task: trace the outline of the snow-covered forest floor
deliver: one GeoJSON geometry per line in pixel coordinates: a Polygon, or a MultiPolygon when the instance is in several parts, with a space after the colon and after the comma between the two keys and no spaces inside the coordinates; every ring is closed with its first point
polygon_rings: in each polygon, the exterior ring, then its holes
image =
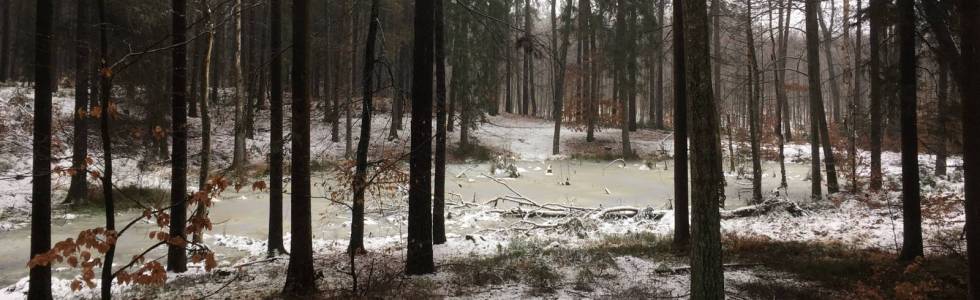
{"type": "MultiPolygon", "coordinates": [[[[411,298],[687,298],[689,278],[685,252],[671,247],[674,217],[669,207],[647,207],[635,215],[620,217],[593,214],[558,218],[514,218],[484,202],[504,194],[456,199],[449,205],[451,233],[446,244],[434,246],[437,271],[435,275],[403,277],[405,232],[366,237],[367,254],[355,258],[353,273],[345,239],[315,239],[318,287],[325,298],[350,296],[357,281],[357,296],[411,298]]],[[[781,190],[767,191],[766,197],[773,206],[726,207],[722,224],[727,295],[735,299],[766,299],[889,298],[922,295],[944,298],[962,295],[966,284],[963,232],[963,200],[962,161],[957,157],[950,158],[948,176],[933,176],[933,155],[920,155],[926,258],[911,265],[898,265],[893,259],[902,241],[900,154],[886,151],[882,156],[886,189],[881,193],[838,193],[817,201],[781,190]]],[[[649,166],[673,167],[664,163],[673,146],[670,132],[641,129],[631,135],[632,147],[641,160],[620,164],[609,161],[619,155],[619,129],[605,128],[597,134],[595,143],[585,143],[585,132],[563,129],[561,157],[551,155],[553,124],[545,120],[506,115],[490,117],[471,133],[489,158],[504,157],[515,165],[568,160],[608,162],[614,166],[607,176],[616,176],[616,168],[655,172],[649,166]]],[[[230,299],[273,297],[283,284],[287,257],[266,258],[264,239],[213,232],[208,241],[245,254],[222,258],[219,269],[205,272],[199,264],[186,274],[170,274],[165,286],[115,285],[120,298],[194,298],[211,296],[230,299]]],[[[29,88],[0,88],[0,242],[28,243],[12,239],[29,226],[31,183],[30,173],[32,102],[29,88]]],[[[169,170],[165,161],[146,161],[142,152],[122,146],[115,162],[116,186],[167,189],[169,170]]],[[[59,93],[55,99],[54,156],[58,167],[70,166],[72,95],[59,93]]],[[[312,153],[316,162],[326,164],[343,159],[345,152],[343,121],[338,142],[331,142],[329,124],[314,121],[312,153]]],[[[391,141],[387,137],[391,118],[379,112],[373,125],[372,156],[405,149],[408,139],[407,130],[391,141]]],[[[214,118],[214,167],[227,168],[232,148],[231,122],[227,112],[214,118]]],[[[268,152],[267,111],[259,112],[255,138],[248,142],[255,180],[268,180],[261,167],[268,152]]],[[[58,206],[52,219],[66,225],[84,218],[99,218],[98,212],[58,206]]],[[[71,292],[69,278],[54,280],[55,298],[97,298],[97,288],[71,292]]],[[[23,299],[28,280],[10,277],[5,270],[0,277],[13,284],[0,290],[0,299],[23,299]]],[[[809,164],[810,145],[787,144],[787,164],[809,164]]],[[[191,119],[191,171],[194,175],[199,143],[199,119],[191,119]]],[[[369,219],[380,219],[394,225],[406,223],[404,213],[369,213],[369,219]]],[[[90,146],[95,169],[101,168],[98,132],[92,130],[90,146]]],[[[64,196],[69,180],[68,176],[53,176],[56,203],[64,196]]],[[[860,152],[858,178],[867,183],[869,152],[860,152]]],[[[726,160],[726,178],[732,186],[743,180],[738,170],[729,170],[726,160]]],[[[806,176],[790,178],[792,184],[810,186],[806,176]]],[[[122,118],[137,118],[142,111],[124,111],[122,118]]],[[[472,171],[469,180],[489,180],[472,171]]],[[[778,169],[766,169],[765,176],[777,175],[778,169]]],[[[28,252],[23,252],[21,265],[27,264],[28,252]]],[[[527,167],[522,172],[547,172],[527,167]]],[[[251,198],[246,191],[233,197],[251,198]]],[[[124,138],[120,144],[140,144],[124,138]]],[[[502,182],[518,182],[526,178],[514,178],[502,182]]],[[[360,130],[355,118],[354,133],[360,130]]]]}

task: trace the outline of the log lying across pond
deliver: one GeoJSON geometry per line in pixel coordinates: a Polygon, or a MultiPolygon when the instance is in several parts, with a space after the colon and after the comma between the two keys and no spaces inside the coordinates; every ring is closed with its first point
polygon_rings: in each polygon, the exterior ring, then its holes
{"type": "MultiPolygon", "coordinates": [[[[551,203],[541,203],[524,196],[499,179],[484,174],[483,176],[492,180],[504,186],[514,194],[511,195],[500,196],[487,201],[482,205],[496,208],[490,211],[498,213],[504,216],[526,218],[530,217],[553,218],[586,217],[594,219],[638,218],[658,220],[673,210],[655,209],[651,207],[642,208],[629,206],[619,206],[607,208],[593,208],[551,203]],[[516,205],[509,209],[495,209],[505,203],[516,205]]],[[[760,204],[747,206],[729,210],[720,210],[721,218],[726,219],[755,216],[782,210],[787,212],[794,216],[800,216],[804,214],[804,210],[794,203],[784,199],[770,199],[760,204]]]]}

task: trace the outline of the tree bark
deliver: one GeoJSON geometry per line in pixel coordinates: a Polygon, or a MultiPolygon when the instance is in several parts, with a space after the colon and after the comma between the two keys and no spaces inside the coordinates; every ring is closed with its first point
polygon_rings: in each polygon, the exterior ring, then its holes
{"type": "Polygon", "coordinates": [[[433,244],[442,244],[446,243],[445,220],[445,199],[446,145],[447,141],[446,124],[446,74],[445,51],[445,24],[444,5],[442,0],[434,0],[435,34],[435,47],[434,51],[436,70],[436,137],[434,187],[433,208],[433,244]]]}
{"type": "MultiPolygon", "coordinates": [[[[974,137],[976,133],[968,130],[963,130],[964,152],[964,177],[966,222],[965,226],[968,254],[968,299],[980,299],[980,141],[974,137]]],[[[980,73],[974,72],[980,69],[980,2],[973,0],[960,0],[958,8],[960,15],[960,30],[962,38],[961,48],[962,68],[966,70],[975,70],[972,72],[962,72],[961,82],[980,82],[980,73]]],[[[962,116],[964,120],[980,115],[980,85],[957,84],[963,106],[962,116]]]]}
{"type": "MultiPolygon", "coordinates": [[[[115,217],[114,201],[112,191],[112,179],[113,171],[110,123],[110,105],[112,73],[108,64],[108,22],[106,14],[105,0],[98,0],[100,39],[100,84],[99,93],[102,115],[100,119],[100,129],[102,141],[103,159],[102,190],[105,206],[106,230],[115,232],[115,217]]],[[[106,253],[101,274],[101,281],[111,283],[101,285],[101,293],[102,299],[111,299],[112,263],[115,251],[115,245],[111,245],[106,253]]]]}
{"type": "Polygon", "coordinates": [[[284,192],[283,179],[284,144],[283,137],[283,112],[282,59],[280,55],[282,48],[282,0],[270,0],[270,23],[271,27],[270,42],[270,107],[271,136],[270,143],[270,199],[269,222],[269,233],[267,247],[267,256],[273,256],[286,253],[283,240],[283,196],[284,192]]]}
{"type": "Polygon", "coordinates": [[[365,192],[367,188],[367,159],[370,142],[370,135],[373,110],[373,91],[375,42],[378,29],[378,21],[379,0],[372,0],[368,34],[366,42],[363,67],[364,71],[362,78],[363,82],[362,89],[363,96],[362,103],[360,134],[356,152],[355,172],[352,184],[353,192],[352,218],[350,243],[347,250],[349,254],[356,254],[364,251],[364,226],[365,192]]]}
{"type": "Polygon", "coordinates": [[[937,61],[939,68],[939,74],[937,89],[937,109],[936,130],[935,135],[938,140],[935,144],[936,151],[935,168],[935,175],[945,177],[947,172],[947,166],[946,162],[947,156],[947,150],[946,141],[947,131],[946,127],[948,108],[947,110],[948,87],[948,80],[949,68],[947,64],[941,61],[937,61]]]}
{"type": "Polygon", "coordinates": [[[913,0],[898,0],[897,4],[901,79],[899,90],[901,102],[902,139],[902,181],[903,215],[903,244],[899,259],[905,261],[911,261],[923,255],[923,243],[922,239],[918,155],[917,112],[917,79],[915,11],[913,0]]]}
{"type": "MultiPolygon", "coordinates": [[[[833,36],[831,32],[828,28],[822,12],[818,12],[818,22],[825,38],[822,48],[827,64],[829,80],[829,84],[831,88],[831,92],[832,102],[831,101],[832,114],[834,123],[841,123],[841,93],[837,78],[839,74],[837,73],[833,57],[832,48],[833,36]]],[[[844,37],[846,40],[847,36],[844,37]]]]}
{"type": "Polygon", "coordinates": [[[10,47],[11,25],[11,10],[13,9],[13,5],[14,0],[3,0],[3,9],[2,16],[3,20],[2,29],[0,29],[0,82],[5,82],[11,78],[11,69],[10,62],[11,58],[10,47]]]}
{"type": "MultiPolygon", "coordinates": [[[[205,29],[202,54],[199,73],[200,72],[201,81],[198,92],[199,98],[201,125],[201,142],[200,167],[198,181],[198,191],[204,191],[208,182],[210,170],[211,150],[211,126],[209,90],[211,85],[211,65],[214,48],[215,27],[211,17],[212,13],[208,0],[200,0],[200,8],[205,29]]],[[[196,208],[194,214],[197,217],[202,217],[207,215],[208,207],[200,204],[196,208]]],[[[198,243],[203,242],[203,235],[199,230],[193,234],[193,242],[198,243]]]]}
{"type": "MultiPolygon", "coordinates": [[[[807,56],[809,91],[811,134],[811,147],[812,165],[811,169],[812,197],[817,200],[822,197],[820,162],[820,144],[823,138],[829,140],[828,132],[825,128],[826,119],[823,113],[823,106],[820,73],[819,50],[819,38],[817,16],[819,12],[819,0],[806,0],[806,28],[807,56]]],[[[831,175],[833,163],[827,162],[827,168],[828,189],[831,193],[835,192],[831,188],[831,179],[836,183],[835,176],[831,175]]],[[[824,151],[825,155],[824,159],[833,160],[832,150],[825,146],[824,151]]]]}
{"type": "MultiPolygon", "coordinates": [[[[169,228],[170,237],[188,240],[185,234],[185,230],[187,218],[187,105],[186,97],[187,89],[186,16],[186,0],[172,0],[172,34],[174,47],[172,53],[172,88],[171,93],[172,115],[172,130],[171,173],[170,210],[171,220],[169,228]]],[[[187,271],[187,263],[186,250],[184,245],[168,243],[167,269],[172,272],[181,273],[187,271]]]]}
{"type": "Polygon", "coordinates": [[[434,0],[417,0],[415,7],[415,25],[413,80],[412,89],[413,93],[411,127],[411,142],[409,197],[408,240],[406,262],[406,274],[413,275],[434,273],[434,268],[432,248],[431,171],[432,164],[431,153],[431,131],[433,66],[433,44],[434,0]]]}
{"type": "Polygon", "coordinates": [[[870,78],[870,115],[871,120],[870,127],[870,150],[871,154],[870,163],[870,187],[872,191],[880,191],[882,184],[881,157],[881,140],[882,114],[881,110],[882,102],[882,82],[880,66],[881,62],[881,45],[882,41],[881,36],[883,32],[883,21],[882,11],[885,4],[882,0],[869,0],[870,22],[869,44],[870,50],[869,74],[870,78]]]}
{"type": "MultiPolygon", "coordinates": [[[[78,0],[76,10],[76,27],[75,46],[76,50],[75,63],[75,101],[73,117],[73,137],[71,181],[67,197],[65,202],[69,204],[82,204],[88,199],[88,174],[87,170],[88,142],[89,94],[88,89],[90,85],[89,80],[89,74],[88,15],[89,5],[86,0],[78,0]]],[[[5,9],[9,9],[9,4],[6,5],[5,9]]],[[[4,14],[9,15],[5,10],[4,14]]]]}
{"type": "Polygon", "coordinates": [[[752,186],[752,204],[757,204],[762,203],[763,199],[762,192],[762,169],[760,159],[760,117],[761,77],[762,73],[759,70],[755,46],[754,36],[752,26],[752,18],[751,1],[746,1],[747,8],[746,23],[746,33],[748,53],[750,92],[749,102],[750,136],[751,150],[753,171],[752,186]]]}
{"type": "MultiPolygon", "coordinates": [[[[37,0],[36,7],[35,64],[34,69],[35,74],[34,101],[33,152],[32,182],[30,258],[44,254],[50,250],[51,245],[51,174],[52,96],[54,67],[52,50],[53,44],[54,4],[52,0],[37,0]]],[[[51,282],[51,268],[49,264],[36,266],[30,269],[28,299],[52,299],[51,282]]]]}
{"type": "MultiPolygon", "coordinates": [[[[248,162],[246,150],[246,133],[247,129],[245,109],[246,93],[245,89],[244,74],[242,68],[242,25],[243,19],[242,12],[238,12],[234,21],[233,42],[232,49],[233,53],[232,76],[235,84],[234,105],[234,142],[232,166],[235,175],[240,181],[245,175],[245,166],[248,162]]],[[[243,0],[235,0],[239,11],[243,6],[243,0]]]]}
{"type": "Polygon", "coordinates": [[[311,125],[309,91],[309,63],[310,43],[309,39],[310,21],[309,0],[293,0],[293,27],[292,109],[292,145],[291,182],[292,186],[291,203],[291,229],[292,233],[290,258],[287,269],[286,281],[282,294],[287,297],[304,298],[311,297],[316,291],[312,241],[310,158],[310,131],[311,125]]]}
{"type": "MultiPolygon", "coordinates": [[[[675,202],[674,207],[675,213],[674,246],[679,249],[684,249],[690,244],[691,234],[688,221],[688,163],[687,96],[688,88],[686,62],[688,58],[685,52],[685,48],[692,45],[685,42],[686,29],[684,29],[685,13],[683,5],[684,0],[673,0],[673,28],[681,30],[673,30],[673,50],[674,104],[673,124],[674,128],[674,194],[675,202]]],[[[687,55],[691,55],[690,59],[703,59],[692,54],[687,55]]],[[[704,91],[699,90],[691,92],[699,93],[704,91]]],[[[708,97],[710,102],[711,95],[703,95],[708,97]]],[[[703,4],[704,0],[697,0],[703,4]]],[[[707,19],[704,20],[706,26],[707,19]]]]}
{"type": "MultiPolygon", "coordinates": [[[[679,23],[685,26],[674,26],[682,29],[685,38],[678,48],[688,48],[684,55],[685,87],[690,100],[687,104],[691,116],[698,116],[698,122],[693,122],[691,128],[691,181],[694,188],[691,199],[693,211],[692,218],[691,281],[691,299],[724,299],[725,295],[720,232],[720,215],[719,210],[723,197],[722,156],[719,135],[719,119],[716,102],[713,96],[711,84],[711,59],[708,42],[708,22],[707,9],[705,0],[683,1],[684,21],[679,23]]],[[[675,0],[675,5],[682,1],[675,0]]]]}

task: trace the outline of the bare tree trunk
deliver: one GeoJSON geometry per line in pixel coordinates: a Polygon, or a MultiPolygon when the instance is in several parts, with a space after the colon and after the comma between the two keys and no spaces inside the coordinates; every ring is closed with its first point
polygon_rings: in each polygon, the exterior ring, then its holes
{"type": "Polygon", "coordinates": [[[360,134],[356,152],[355,172],[352,183],[353,195],[351,232],[350,243],[347,250],[350,255],[364,252],[364,227],[365,193],[368,184],[367,179],[368,150],[370,143],[370,135],[373,110],[373,87],[376,36],[378,29],[379,0],[372,0],[368,34],[366,41],[364,67],[362,91],[363,95],[362,104],[360,134]]]}
{"type": "Polygon", "coordinates": [[[417,0],[415,7],[415,18],[414,25],[415,31],[414,48],[413,83],[412,88],[413,94],[411,128],[411,143],[408,230],[408,240],[406,260],[406,274],[411,275],[434,273],[435,269],[433,261],[432,242],[431,177],[431,131],[433,66],[433,40],[434,4],[432,0],[417,0]]]}
{"type": "MultiPolygon", "coordinates": [[[[243,17],[240,11],[234,18],[233,44],[232,46],[234,61],[232,65],[233,70],[231,74],[236,87],[234,102],[234,148],[233,153],[232,168],[238,180],[245,176],[245,166],[248,162],[246,150],[246,120],[244,102],[246,101],[245,96],[244,76],[242,68],[242,41],[241,37],[243,17]]],[[[235,0],[236,5],[240,10],[243,5],[243,0],[235,0]]]]}
{"type": "Polygon", "coordinates": [[[941,176],[945,177],[947,172],[946,158],[947,154],[946,138],[947,132],[946,128],[947,118],[948,79],[949,69],[947,63],[941,62],[937,62],[939,66],[939,74],[937,90],[937,110],[936,131],[935,135],[938,140],[935,146],[936,150],[935,171],[936,176],[941,176]]]}
{"type": "MultiPolygon", "coordinates": [[[[719,120],[716,102],[713,96],[711,84],[711,58],[708,43],[709,38],[707,8],[704,0],[683,1],[683,22],[679,22],[685,37],[684,42],[675,44],[679,48],[689,48],[684,57],[685,85],[683,85],[691,99],[688,104],[690,116],[698,116],[698,121],[691,124],[691,179],[693,190],[691,200],[693,211],[692,217],[691,286],[691,295],[693,299],[723,299],[725,295],[720,232],[720,219],[719,208],[723,197],[722,156],[719,135],[719,120]]],[[[679,7],[682,1],[676,0],[675,7],[679,7]]]]}
{"type": "Polygon", "coordinates": [[[13,9],[13,5],[14,0],[3,0],[3,6],[2,19],[3,17],[2,29],[0,29],[0,82],[5,82],[10,79],[11,75],[10,58],[11,54],[10,51],[11,45],[10,47],[11,25],[11,10],[13,9]]]}
{"type": "MultiPolygon", "coordinates": [[[[38,0],[36,4],[35,53],[34,76],[35,74],[34,100],[33,152],[31,216],[30,259],[49,251],[51,247],[51,173],[52,99],[53,87],[57,83],[53,81],[54,65],[53,41],[54,31],[54,0],[38,0]]],[[[49,264],[30,267],[28,299],[52,299],[51,282],[51,268],[49,264]]],[[[107,208],[112,206],[107,201],[107,208]]]]}
{"type": "Polygon", "coordinates": [[[436,70],[436,135],[434,185],[432,228],[434,244],[442,244],[446,243],[445,220],[445,179],[447,134],[446,129],[446,73],[445,50],[445,26],[444,5],[442,0],[435,0],[434,6],[435,28],[435,47],[434,51],[436,70]]]}
{"type": "Polygon", "coordinates": [[[746,32],[749,67],[748,65],[750,87],[749,108],[750,137],[753,171],[752,188],[753,192],[752,203],[757,204],[762,203],[763,199],[762,192],[762,169],[760,159],[760,109],[761,87],[760,78],[762,74],[758,67],[752,24],[752,16],[751,1],[746,1],[747,9],[746,22],[746,32]]]}
{"type": "Polygon", "coordinates": [[[884,3],[883,0],[870,0],[869,5],[870,15],[870,31],[869,35],[870,51],[870,108],[871,121],[870,128],[870,150],[871,154],[870,187],[872,191],[879,191],[882,186],[881,157],[881,139],[882,115],[881,111],[882,89],[882,82],[880,66],[881,62],[881,45],[882,41],[881,36],[883,32],[883,19],[882,12],[884,3]]]}
{"type": "MultiPolygon", "coordinates": [[[[87,14],[89,9],[89,5],[86,0],[78,0],[76,10],[76,29],[75,44],[76,48],[75,67],[75,101],[73,119],[73,136],[71,184],[65,202],[69,204],[82,204],[88,199],[88,163],[86,162],[88,154],[88,121],[89,115],[87,113],[89,105],[89,60],[88,31],[89,22],[87,14]]],[[[9,1],[7,1],[4,14],[9,18],[9,1]]]]}
{"type": "MultiPolygon", "coordinates": [[[[187,105],[186,97],[187,91],[186,13],[186,0],[172,0],[172,34],[174,47],[172,53],[172,88],[171,92],[172,116],[172,133],[171,170],[170,213],[171,219],[169,229],[169,237],[187,240],[185,233],[187,217],[187,105]]],[[[167,268],[171,272],[181,273],[187,271],[187,260],[185,245],[168,243],[167,268]]]]}
{"type": "MultiPolygon", "coordinates": [[[[831,105],[833,111],[832,114],[834,123],[841,123],[841,92],[838,83],[838,75],[834,62],[832,50],[833,35],[829,29],[828,29],[822,13],[818,11],[818,19],[821,29],[826,40],[822,43],[822,47],[827,65],[829,76],[829,82],[831,89],[832,104],[831,105]]],[[[847,39],[847,35],[843,38],[847,39]]]]}
{"type": "MultiPolygon", "coordinates": [[[[858,17],[856,20],[855,44],[854,51],[855,55],[853,75],[853,94],[851,98],[851,107],[850,122],[851,128],[849,136],[849,160],[851,167],[851,192],[856,194],[859,190],[857,172],[857,136],[862,127],[863,121],[863,114],[861,109],[862,89],[861,85],[863,72],[862,49],[862,18],[858,17]]],[[[857,11],[862,11],[862,0],[857,0],[857,11]]]]}
{"type": "MultiPolygon", "coordinates": [[[[208,0],[200,0],[200,6],[205,24],[204,45],[202,60],[200,70],[202,81],[199,87],[201,127],[201,143],[200,166],[198,182],[198,190],[201,191],[205,190],[209,178],[210,168],[211,146],[211,121],[209,108],[210,104],[209,93],[211,67],[214,45],[215,27],[212,18],[212,11],[208,0]]],[[[203,205],[198,205],[194,213],[196,217],[201,218],[207,216],[208,207],[203,205]]],[[[201,231],[196,231],[193,236],[193,242],[198,243],[203,242],[203,236],[201,231]]]]}
{"type": "Polygon", "coordinates": [[[901,102],[902,139],[902,192],[903,214],[903,244],[899,259],[905,261],[911,261],[923,255],[923,247],[921,223],[921,215],[918,156],[917,111],[917,78],[915,9],[913,0],[898,0],[897,5],[901,78],[899,90],[901,102]]]}
{"type": "Polygon", "coordinates": [[[283,118],[282,58],[279,56],[282,49],[282,0],[270,0],[270,23],[271,27],[270,42],[270,77],[271,81],[270,110],[271,133],[270,144],[270,194],[269,233],[267,247],[267,256],[273,256],[286,253],[283,240],[283,196],[284,192],[283,181],[284,142],[283,137],[283,118]]]}
{"type": "MultiPolygon", "coordinates": [[[[680,29],[673,32],[673,48],[674,110],[673,116],[674,138],[674,194],[675,202],[674,206],[675,216],[674,244],[677,249],[686,249],[690,243],[691,237],[688,220],[688,161],[687,96],[688,88],[686,63],[687,59],[703,59],[694,55],[686,56],[685,49],[689,44],[685,43],[685,35],[687,30],[684,30],[685,13],[683,5],[684,0],[673,0],[673,28],[680,29]]],[[[697,94],[711,99],[712,95],[697,94]]],[[[691,92],[702,93],[703,89],[691,92]]],[[[692,83],[691,89],[695,88],[692,83]]],[[[704,20],[706,26],[707,19],[704,20]]]]}
{"type": "MultiPolygon", "coordinates": [[[[964,163],[965,211],[966,219],[965,230],[968,253],[968,299],[980,299],[980,140],[974,138],[976,133],[963,129],[964,153],[964,163]]],[[[962,72],[961,82],[980,82],[980,73],[975,71],[980,69],[980,2],[968,0],[960,0],[958,8],[960,15],[960,31],[962,38],[961,48],[962,66],[963,70],[972,70],[972,72],[962,72]]],[[[980,85],[972,84],[957,84],[963,104],[963,121],[980,115],[980,85]]]]}
{"type": "Polygon", "coordinates": [[[596,69],[592,55],[592,48],[590,44],[591,36],[591,24],[590,19],[592,15],[591,8],[591,0],[580,0],[579,5],[579,26],[581,43],[584,47],[583,55],[585,64],[583,67],[583,89],[585,93],[583,100],[586,108],[586,141],[591,143],[594,139],[594,135],[596,124],[596,105],[593,90],[593,79],[596,75],[594,73],[596,69]]]}
{"type": "Polygon", "coordinates": [[[309,85],[310,21],[309,0],[293,0],[292,14],[293,27],[292,110],[292,146],[291,183],[292,187],[291,202],[291,228],[292,232],[290,257],[287,269],[286,280],[282,294],[288,298],[310,298],[316,291],[313,256],[312,235],[310,168],[310,116],[309,85]]]}
{"type": "MultiPolygon", "coordinates": [[[[100,56],[101,60],[100,69],[100,98],[101,110],[108,113],[102,115],[100,119],[100,129],[102,142],[103,158],[102,191],[105,205],[106,231],[115,231],[115,213],[112,186],[113,167],[112,158],[112,144],[109,113],[111,93],[111,79],[112,73],[108,64],[108,21],[105,0],[98,0],[100,39],[100,56]]],[[[110,283],[101,285],[101,299],[111,299],[112,265],[116,246],[112,244],[104,257],[101,275],[102,282],[110,283]]],[[[32,238],[32,242],[36,239],[32,238]]]]}

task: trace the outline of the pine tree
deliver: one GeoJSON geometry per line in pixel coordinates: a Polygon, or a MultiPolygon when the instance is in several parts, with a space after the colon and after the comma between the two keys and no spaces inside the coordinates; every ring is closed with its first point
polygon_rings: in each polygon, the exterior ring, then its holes
{"type": "Polygon", "coordinates": [[[690,128],[691,138],[691,180],[693,191],[691,195],[692,210],[691,285],[691,299],[723,299],[725,296],[720,229],[720,216],[719,209],[724,197],[722,170],[722,155],[719,132],[720,122],[715,99],[713,95],[711,83],[711,60],[709,44],[707,5],[705,0],[684,1],[675,0],[675,9],[683,9],[683,25],[675,28],[681,28],[685,37],[684,42],[674,45],[686,48],[684,59],[685,85],[686,94],[689,98],[687,105],[689,115],[699,116],[690,128]]]}
{"type": "MultiPolygon", "coordinates": [[[[172,34],[173,38],[172,65],[172,130],[171,173],[170,210],[171,220],[169,233],[171,237],[187,240],[184,231],[186,226],[187,214],[187,104],[186,96],[187,90],[186,23],[186,0],[172,0],[172,34]]],[[[187,270],[186,246],[178,244],[168,244],[167,269],[173,272],[181,273],[187,270]]]]}
{"type": "Polygon", "coordinates": [[[300,298],[309,297],[316,291],[313,263],[311,200],[310,153],[311,106],[309,96],[309,65],[310,42],[309,38],[310,24],[309,0],[293,0],[292,15],[293,40],[292,97],[292,145],[291,182],[292,186],[291,203],[291,250],[283,292],[283,296],[300,298]]]}
{"type": "Polygon", "coordinates": [[[283,181],[283,153],[284,149],[283,132],[283,113],[282,60],[280,53],[282,49],[282,0],[270,0],[270,51],[270,111],[271,131],[270,148],[270,196],[269,229],[267,252],[269,256],[286,253],[283,242],[283,196],[284,192],[283,181]]]}
{"type": "MultiPolygon", "coordinates": [[[[673,124],[674,128],[674,187],[674,211],[675,215],[674,244],[679,249],[686,248],[690,241],[691,235],[688,220],[688,162],[687,95],[686,56],[685,49],[687,45],[685,39],[686,30],[675,30],[673,34],[673,47],[674,104],[673,124]]],[[[682,0],[673,0],[673,28],[683,28],[685,16],[682,0]]]]}
{"type": "Polygon", "coordinates": [[[902,143],[902,177],[903,229],[903,243],[899,259],[906,261],[911,261],[923,255],[919,177],[918,154],[917,113],[917,90],[916,51],[915,12],[914,0],[897,0],[899,45],[900,56],[899,60],[901,73],[899,90],[901,102],[902,143]]]}
{"type": "MultiPolygon", "coordinates": [[[[37,0],[36,5],[35,64],[34,69],[35,74],[34,99],[33,153],[31,215],[31,227],[30,250],[31,258],[49,251],[51,246],[51,154],[52,120],[52,95],[54,66],[53,49],[54,4],[53,0],[37,0]]],[[[28,299],[35,300],[52,299],[51,282],[51,265],[39,265],[30,269],[28,299]]]]}
{"type": "Polygon", "coordinates": [[[432,36],[433,30],[435,4],[433,0],[417,0],[415,4],[415,29],[413,69],[411,135],[410,147],[411,151],[410,161],[408,235],[406,262],[406,274],[411,275],[426,274],[434,272],[432,244],[431,169],[432,165],[431,152],[431,141],[432,131],[431,118],[432,112],[433,54],[434,40],[432,36]]]}

